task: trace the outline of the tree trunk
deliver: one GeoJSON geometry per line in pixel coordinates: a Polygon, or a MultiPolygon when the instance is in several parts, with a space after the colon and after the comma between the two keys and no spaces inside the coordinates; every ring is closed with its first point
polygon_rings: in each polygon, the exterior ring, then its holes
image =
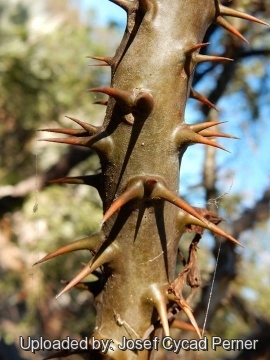
{"type": "Polygon", "coordinates": [[[89,249],[94,253],[94,257],[60,294],[68,290],[102,265],[104,273],[99,280],[104,282],[101,292],[95,292],[97,316],[94,339],[112,339],[107,356],[117,360],[149,359],[155,357],[156,352],[133,350],[122,351],[119,347],[123,341],[123,337],[134,340],[148,338],[147,331],[161,321],[165,335],[169,336],[168,310],[173,311],[174,307],[185,312],[195,328],[199,332],[189,306],[182,294],[183,285],[196,280],[193,275],[197,265],[189,259],[184,271],[175,279],[175,271],[178,243],[183,233],[193,226],[209,229],[235,243],[235,239],[222,231],[199,209],[193,208],[178,196],[181,158],[189,145],[199,143],[220,147],[212,138],[220,134],[208,129],[214,122],[191,125],[185,124],[184,117],[186,102],[190,95],[208,103],[190,88],[196,63],[217,59],[199,54],[206,31],[211,24],[216,22],[241,37],[222,17],[228,11],[214,0],[134,0],[110,0],[127,10],[127,27],[122,41],[114,57],[97,59],[110,66],[112,71],[111,87],[90,89],[109,95],[104,123],[99,128],[75,120],[84,129],[68,134],[76,137],[64,139],[51,139],[51,141],[84,146],[96,150],[100,157],[102,172],[99,177],[93,177],[59,180],[67,182],[83,182],[97,187],[103,202],[104,218],[101,232],[71,244],[45,257],[41,262],[62,253],[80,249],[89,249]]]}

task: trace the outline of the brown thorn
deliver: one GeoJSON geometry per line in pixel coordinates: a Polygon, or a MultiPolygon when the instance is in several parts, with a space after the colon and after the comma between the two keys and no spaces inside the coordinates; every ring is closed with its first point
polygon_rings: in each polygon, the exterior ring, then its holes
{"type": "Polygon", "coordinates": [[[112,215],[124,205],[128,202],[134,199],[141,198],[143,197],[144,189],[143,185],[141,180],[137,180],[134,184],[130,184],[126,189],[112,204],[109,208],[104,215],[102,222],[102,224],[106,222],[112,215]]]}
{"type": "Polygon", "coordinates": [[[186,306],[184,305],[180,307],[182,308],[182,309],[190,321],[198,335],[201,340],[201,333],[197,323],[189,306],[186,306]]]}
{"type": "Polygon", "coordinates": [[[209,41],[208,43],[201,43],[193,45],[192,47],[185,51],[185,55],[188,56],[193,55],[191,54],[203,47],[210,45],[209,41]]]}
{"type": "Polygon", "coordinates": [[[207,55],[197,54],[196,57],[196,62],[198,63],[212,61],[216,62],[221,61],[234,61],[234,60],[230,58],[217,56],[211,55],[207,55]]]}
{"type": "Polygon", "coordinates": [[[201,94],[192,88],[190,90],[190,98],[192,98],[199,101],[208,106],[216,110],[217,111],[218,111],[214,104],[211,102],[205,97],[201,94]]]}
{"type": "Polygon", "coordinates": [[[170,336],[169,330],[169,326],[167,312],[167,308],[165,300],[160,295],[160,298],[158,298],[154,299],[154,304],[158,312],[162,325],[165,336],[170,336]]]}
{"type": "Polygon", "coordinates": [[[201,333],[196,321],[193,315],[191,307],[188,304],[180,293],[180,297],[177,296],[174,289],[171,289],[172,291],[169,290],[167,294],[167,298],[172,301],[173,301],[177,304],[180,309],[182,309],[190,321],[193,326],[199,337],[200,339],[201,337],[201,333]]]}
{"type": "Polygon", "coordinates": [[[218,125],[223,123],[225,122],[213,121],[210,121],[201,123],[193,124],[186,124],[189,126],[190,130],[194,131],[194,132],[198,133],[210,127],[218,125]]]}
{"type": "MultiPolygon", "coordinates": [[[[196,331],[196,330],[193,326],[193,325],[186,323],[186,322],[176,318],[174,318],[171,323],[171,328],[176,328],[180,330],[189,331],[196,331]]],[[[203,330],[203,329],[199,328],[199,330],[202,334],[203,330]]]]}
{"type": "Polygon", "coordinates": [[[196,144],[198,144],[209,145],[218,148],[227,152],[231,152],[229,151],[217,143],[197,133],[192,133],[196,135],[194,136],[193,134],[193,139],[191,139],[191,143],[192,142],[196,144]]]}
{"type": "Polygon", "coordinates": [[[95,150],[100,157],[105,155],[108,160],[112,151],[113,143],[113,142],[112,138],[104,131],[95,134],[91,136],[80,137],[68,138],[56,138],[40,139],[36,141],[43,141],[62,144],[80,146],[88,148],[95,150]]]}
{"type": "Polygon", "coordinates": [[[215,131],[207,130],[203,130],[199,132],[199,134],[205,137],[221,137],[226,138],[235,139],[239,140],[239,138],[231,135],[229,134],[224,133],[215,131]]]}
{"type": "Polygon", "coordinates": [[[133,92],[122,90],[117,89],[108,87],[102,87],[98,88],[94,88],[87,90],[90,92],[100,92],[105,94],[109,96],[114,98],[120,105],[123,105],[127,107],[132,107],[134,104],[135,98],[133,92]]]}
{"type": "Polygon", "coordinates": [[[255,17],[245,13],[229,8],[224,6],[220,4],[219,7],[219,11],[221,15],[236,17],[242,19],[259,23],[260,24],[265,25],[269,27],[270,25],[267,23],[255,17]]]}
{"type": "Polygon", "coordinates": [[[218,16],[215,20],[216,23],[221,26],[225,29],[232,33],[232,34],[236,36],[248,44],[250,44],[249,43],[245,37],[236,29],[228,22],[223,18],[220,16],[218,16]]]}
{"type": "MultiPolygon", "coordinates": [[[[98,280],[92,280],[94,281],[81,282],[77,283],[74,287],[76,289],[80,291],[84,291],[86,290],[92,293],[94,296],[98,294],[99,293],[102,286],[102,281],[98,280]]],[[[60,282],[64,285],[66,285],[70,282],[63,280],[60,282]]]]}
{"type": "Polygon", "coordinates": [[[90,124],[79,120],[73,117],[68,116],[64,116],[67,118],[73,121],[79,125],[89,133],[92,135],[97,133],[100,132],[100,127],[96,126],[90,124]]]}
{"type": "Polygon", "coordinates": [[[183,210],[192,215],[198,219],[200,219],[202,222],[207,223],[207,220],[203,217],[190,205],[182,199],[172,192],[166,187],[159,182],[155,185],[155,186],[152,192],[151,197],[151,198],[155,198],[157,197],[165,200],[173,204],[183,210]]]}
{"type": "Polygon", "coordinates": [[[92,144],[94,140],[94,136],[89,136],[87,137],[82,137],[84,138],[79,137],[73,138],[56,138],[40,139],[37,141],[43,141],[57,143],[61,144],[74,145],[86,147],[91,148],[92,144]]]}
{"type": "Polygon", "coordinates": [[[203,222],[199,220],[201,219],[195,218],[189,214],[186,215],[188,216],[185,216],[186,225],[193,225],[200,226],[213,232],[225,238],[242,247],[243,247],[242,244],[235,239],[213,223],[206,220],[206,221],[203,222]]]}
{"type": "Polygon", "coordinates": [[[101,173],[97,174],[91,175],[82,176],[70,177],[67,177],[61,178],[48,181],[49,184],[82,184],[90,186],[97,188],[99,188],[99,186],[101,179],[101,173]]]}
{"type": "Polygon", "coordinates": [[[167,310],[167,302],[168,302],[166,290],[159,287],[155,284],[150,287],[150,289],[144,295],[145,298],[149,300],[149,299],[156,309],[158,313],[159,317],[161,321],[165,336],[170,336],[169,330],[169,326],[167,310]]]}
{"type": "Polygon", "coordinates": [[[223,150],[228,152],[230,152],[217,143],[205,137],[198,133],[192,131],[186,124],[181,124],[183,125],[179,127],[175,133],[175,140],[176,144],[180,147],[183,144],[189,145],[196,144],[201,144],[213,146],[215,147],[223,150]]]}
{"type": "Polygon", "coordinates": [[[101,235],[100,233],[96,233],[91,236],[80,239],[73,242],[67,245],[61,247],[53,252],[50,253],[35,263],[34,264],[33,266],[39,264],[56,257],[71,252],[79,250],[84,250],[97,251],[97,247],[102,244],[103,240],[101,235]]]}
{"type": "Polygon", "coordinates": [[[89,58],[103,62],[103,65],[102,63],[100,64],[94,64],[89,66],[100,66],[98,65],[105,66],[111,66],[113,62],[113,58],[112,57],[108,57],[92,56],[87,56],[87,58],[89,58]]]}
{"type": "Polygon", "coordinates": [[[66,286],[56,297],[57,298],[64,293],[69,290],[89,275],[95,270],[106,263],[110,262],[119,250],[118,251],[118,246],[114,243],[110,245],[100,254],[97,253],[89,263],[71,280],[66,286]]]}
{"type": "Polygon", "coordinates": [[[38,131],[44,131],[49,132],[62,134],[72,136],[86,136],[90,134],[86,131],[81,129],[70,129],[52,128],[45,128],[43,129],[38,129],[38,131]]]}

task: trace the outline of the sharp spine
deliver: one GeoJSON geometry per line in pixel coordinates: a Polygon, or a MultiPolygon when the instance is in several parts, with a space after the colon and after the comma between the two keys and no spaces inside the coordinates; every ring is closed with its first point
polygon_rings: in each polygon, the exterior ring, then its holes
{"type": "Polygon", "coordinates": [[[197,333],[200,339],[201,339],[201,333],[197,323],[192,312],[191,308],[186,304],[181,307],[184,312],[190,321],[197,333]]]}
{"type": "Polygon", "coordinates": [[[106,222],[113,214],[129,201],[137,199],[142,199],[144,192],[144,188],[141,180],[137,180],[133,183],[130,183],[124,191],[112,204],[109,208],[104,215],[102,222],[102,224],[106,222]]]}
{"type": "Polygon", "coordinates": [[[207,223],[207,220],[205,219],[190,205],[167,188],[165,185],[161,184],[161,182],[157,182],[151,194],[151,198],[160,198],[167,201],[171,203],[190,214],[204,222],[207,223]]]}
{"type": "Polygon", "coordinates": [[[113,146],[113,141],[110,135],[109,137],[106,132],[102,132],[89,137],[61,138],[56,138],[40,139],[37,141],[43,141],[56,143],[63,144],[80,146],[92,149],[96,151],[99,156],[104,158],[104,157],[108,160],[109,160],[112,152],[113,146]]]}
{"type": "Polygon", "coordinates": [[[175,292],[168,291],[167,296],[168,299],[174,302],[178,305],[179,309],[182,309],[190,321],[195,330],[200,338],[201,338],[201,333],[196,321],[193,315],[191,307],[189,305],[183,297],[181,293],[179,298],[175,293],[175,292]]]}
{"type": "Polygon", "coordinates": [[[55,133],[72,136],[76,136],[80,137],[87,136],[90,134],[86,131],[81,129],[71,129],[53,128],[46,128],[42,129],[38,129],[38,131],[42,131],[55,133]]]}
{"type": "Polygon", "coordinates": [[[209,145],[223,150],[228,152],[230,152],[217,143],[203,136],[199,133],[193,132],[195,131],[190,130],[190,128],[184,124],[178,128],[175,134],[175,141],[176,143],[179,147],[184,144],[188,145],[195,144],[200,144],[209,145]]]}
{"type": "Polygon", "coordinates": [[[61,178],[48,181],[49,184],[78,184],[78,185],[82,184],[94,187],[98,189],[100,188],[101,181],[102,177],[102,174],[100,173],[98,174],[88,175],[84,176],[68,177],[61,178]]]}
{"type": "Polygon", "coordinates": [[[69,290],[89,275],[95,270],[106,263],[108,263],[114,258],[116,258],[117,254],[119,251],[119,249],[115,242],[111,244],[101,253],[98,251],[91,261],[69,282],[66,286],[56,297],[57,298],[61,295],[69,290]]]}
{"type": "Polygon", "coordinates": [[[230,58],[217,56],[211,55],[207,55],[197,54],[196,57],[196,62],[198,63],[212,61],[234,61],[234,60],[230,58]]]}
{"type": "Polygon", "coordinates": [[[166,291],[165,289],[156,285],[152,285],[148,291],[144,294],[144,298],[145,298],[147,302],[151,302],[153,304],[157,311],[161,321],[165,336],[170,336],[169,327],[168,317],[167,312],[167,305],[168,301],[166,291]]]}
{"type": "Polygon", "coordinates": [[[97,233],[87,237],[83,238],[75,241],[67,245],[63,246],[55,251],[48,254],[44,257],[35,263],[33,266],[44,262],[51,259],[70,252],[81,250],[87,250],[91,251],[96,252],[99,247],[103,243],[104,239],[101,234],[102,233],[97,233]]]}
{"type": "MultiPolygon", "coordinates": [[[[172,322],[170,327],[172,328],[176,328],[180,330],[189,331],[197,331],[194,327],[194,326],[187,323],[186,322],[176,318],[174,318],[172,322]]],[[[201,329],[199,328],[200,333],[202,333],[203,329],[201,329]]]]}
{"type": "Polygon", "coordinates": [[[230,152],[229,151],[217,143],[199,134],[195,133],[192,134],[194,140],[190,140],[195,142],[193,143],[196,144],[200,144],[212,146],[225,151],[228,152],[230,152]]]}
{"type": "MultiPolygon", "coordinates": [[[[78,283],[73,287],[80,291],[86,291],[86,290],[93,294],[96,297],[101,291],[104,285],[104,279],[103,281],[99,279],[99,280],[90,281],[84,282],[80,282],[78,283]]],[[[66,285],[70,282],[66,281],[62,281],[60,282],[64,285],[66,285]]]]}
{"type": "Polygon", "coordinates": [[[199,101],[204,104],[216,110],[217,112],[218,110],[213,103],[208,100],[208,99],[198,92],[192,88],[190,90],[190,98],[192,98],[199,101]]]}
{"type": "Polygon", "coordinates": [[[107,57],[91,56],[87,56],[87,58],[90,58],[96,60],[101,61],[101,63],[93,64],[90,65],[92,66],[112,66],[113,64],[113,58],[111,57],[107,57]]]}
{"type": "Polygon", "coordinates": [[[270,26],[269,24],[255,17],[239,11],[227,7],[220,4],[219,5],[219,11],[221,15],[228,16],[236,17],[242,19],[258,23],[263,25],[270,26]]]}
{"type": "Polygon", "coordinates": [[[197,212],[194,208],[168,189],[163,179],[155,176],[146,175],[144,176],[138,176],[131,179],[124,192],[120,195],[118,199],[113,202],[111,206],[104,215],[103,219],[102,224],[106,221],[118,210],[129,201],[137,199],[142,200],[143,198],[154,199],[158,198],[162,199],[171,203],[204,222],[207,223],[207,220],[197,212]]]}
{"type": "Polygon", "coordinates": [[[223,123],[225,122],[213,121],[207,121],[209,122],[205,122],[196,124],[187,124],[191,131],[198,133],[204,130],[205,130],[210,127],[218,125],[223,123]]]}
{"type": "Polygon", "coordinates": [[[208,42],[206,43],[202,43],[196,44],[189,48],[189,49],[185,51],[185,55],[188,56],[190,56],[195,52],[203,47],[205,47],[211,44],[208,42]]]}
{"type": "Polygon", "coordinates": [[[225,238],[242,247],[241,243],[231,236],[224,231],[213,223],[209,221],[204,218],[205,221],[203,223],[200,219],[196,218],[192,215],[187,213],[183,214],[184,213],[179,213],[180,218],[181,220],[180,222],[184,221],[186,225],[193,225],[200,226],[213,232],[225,238]]]}
{"type": "Polygon", "coordinates": [[[110,96],[115,99],[117,103],[121,106],[124,112],[129,113],[135,110],[148,115],[151,111],[154,105],[154,102],[151,94],[146,91],[142,91],[136,94],[132,91],[121,90],[107,87],[101,88],[94,88],[87,90],[93,92],[100,92],[110,96]]]}
{"type": "Polygon", "coordinates": [[[199,134],[205,137],[221,137],[226,138],[235,139],[239,140],[239,138],[232,135],[216,131],[208,130],[203,130],[199,132],[199,134]]]}
{"type": "Polygon", "coordinates": [[[133,92],[122,90],[117,89],[108,87],[101,87],[99,88],[94,88],[87,90],[90,92],[100,92],[105,94],[115,99],[120,105],[131,108],[134,104],[135,98],[133,92]]]}
{"type": "Polygon", "coordinates": [[[217,16],[217,18],[215,20],[216,23],[221,26],[225,29],[232,33],[232,34],[236,36],[248,44],[250,44],[249,43],[245,37],[236,29],[228,22],[223,18],[221,16],[217,16]]]}
{"type": "Polygon", "coordinates": [[[74,145],[86,147],[91,148],[95,141],[95,136],[90,136],[81,138],[83,137],[67,138],[56,138],[40,139],[37,141],[43,141],[57,143],[61,144],[74,145]]]}
{"type": "Polygon", "coordinates": [[[89,133],[87,134],[93,135],[99,133],[101,131],[101,127],[99,126],[95,126],[90,124],[77,119],[73,117],[67,116],[65,117],[73,121],[79,125],[85,130],[89,133]]]}

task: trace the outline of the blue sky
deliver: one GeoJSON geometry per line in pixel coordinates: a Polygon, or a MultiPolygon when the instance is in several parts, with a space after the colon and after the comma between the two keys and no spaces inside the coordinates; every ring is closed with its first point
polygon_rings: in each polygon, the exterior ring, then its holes
{"type": "Polygon", "coordinates": [[[73,0],[72,3],[80,8],[82,12],[86,11],[88,9],[92,9],[95,11],[96,15],[96,21],[102,23],[100,24],[104,24],[110,21],[115,21],[120,24],[124,26],[126,17],[126,14],[123,9],[122,9],[108,0],[73,0]]]}

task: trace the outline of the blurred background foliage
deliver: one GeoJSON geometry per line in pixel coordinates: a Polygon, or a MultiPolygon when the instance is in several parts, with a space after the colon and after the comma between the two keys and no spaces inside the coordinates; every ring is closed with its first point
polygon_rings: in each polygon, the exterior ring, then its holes
{"type": "MultiPolygon", "coordinates": [[[[93,10],[83,14],[77,3],[64,0],[52,1],[0,0],[0,138],[1,142],[0,175],[1,182],[0,193],[0,359],[5,359],[4,354],[13,354],[7,359],[42,359],[42,354],[18,353],[14,345],[18,346],[19,336],[36,338],[42,336],[47,339],[89,336],[94,326],[94,308],[91,294],[74,290],[55,299],[62,286],[60,280],[70,280],[90,257],[87,253],[74,253],[35,267],[31,266],[47,253],[70,241],[84,237],[98,230],[102,215],[100,199],[94,189],[82,186],[47,186],[46,180],[67,175],[74,176],[99,172],[99,161],[93,152],[37,141],[48,135],[36,131],[41,128],[74,126],[65,114],[99,126],[104,116],[104,107],[92,104],[94,97],[85,91],[92,87],[109,83],[109,70],[97,67],[87,67],[94,62],[86,59],[87,55],[112,56],[124,30],[118,28],[117,21],[105,27],[97,24],[93,10]]],[[[268,327],[270,316],[269,302],[270,294],[269,262],[270,258],[269,233],[269,145],[270,68],[269,63],[270,33],[260,26],[247,24],[237,19],[230,21],[244,33],[251,43],[251,48],[240,46],[238,41],[214,27],[208,35],[212,44],[208,51],[237,58],[228,76],[226,65],[203,65],[198,67],[194,81],[198,90],[210,95],[212,101],[218,101],[219,120],[232,120],[227,124],[223,124],[221,130],[243,138],[240,143],[220,142],[234,153],[232,157],[192,148],[185,155],[181,172],[181,193],[194,205],[204,207],[205,203],[228,220],[226,227],[244,244],[245,250],[224,248],[226,268],[221,260],[221,275],[217,277],[217,298],[213,300],[213,310],[209,317],[209,333],[228,338],[244,338],[268,327]],[[187,164],[197,159],[198,166],[191,169],[187,164]],[[213,178],[209,185],[207,178],[212,172],[213,178]],[[226,79],[228,84],[220,91],[226,79]],[[223,286],[224,274],[227,279],[223,286]]],[[[211,282],[217,251],[217,242],[207,234],[203,239],[199,252],[204,290],[211,282]]],[[[233,6],[269,21],[270,7],[266,1],[233,1],[233,6]]],[[[217,115],[191,100],[187,108],[187,122],[196,122],[206,118],[215,120],[217,115]]],[[[199,319],[203,306],[203,289],[193,305],[199,319]]],[[[204,354],[209,359],[225,359],[225,355],[236,358],[234,351],[230,355],[222,353],[204,354]]],[[[188,241],[182,240],[181,251],[187,252],[188,241]]]]}
{"type": "MultiPolygon", "coordinates": [[[[0,172],[2,195],[5,200],[1,211],[0,260],[0,338],[7,344],[18,343],[18,336],[43,336],[50,339],[63,337],[70,335],[74,338],[80,334],[89,334],[94,323],[92,299],[90,294],[83,294],[75,299],[74,293],[57,302],[54,298],[61,286],[60,279],[69,280],[81,267],[82,262],[89,261],[89,255],[80,253],[68,260],[64,257],[50,266],[32,267],[32,265],[46,253],[71,240],[89,235],[97,230],[101,219],[101,210],[99,197],[94,190],[84,187],[66,187],[52,186],[39,193],[39,184],[20,202],[14,208],[6,206],[11,186],[31,177],[34,178],[55,164],[61,156],[68,152],[66,147],[48,145],[37,141],[43,134],[37,132],[39,128],[73,126],[64,116],[69,115],[97,124],[101,122],[104,112],[100,106],[93,106],[90,96],[86,90],[102,82],[100,70],[96,68],[90,69],[86,56],[104,54],[105,48],[93,40],[106,32],[94,22],[94,14],[89,11],[86,22],[82,22],[77,8],[71,6],[68,1],[0,1],[0,24],[1,28],[0,45],[0,131],[1,145],[0,172]],[[13,211],[2,211],[7,208],[13,211]]],[[[100,166],[96,157],[88,151],[85,162],[80,164],[72,175],[96,172],[100,166]]],[[[41,358],[41,355],[24,354],[24,358],[41,358]]]]}

